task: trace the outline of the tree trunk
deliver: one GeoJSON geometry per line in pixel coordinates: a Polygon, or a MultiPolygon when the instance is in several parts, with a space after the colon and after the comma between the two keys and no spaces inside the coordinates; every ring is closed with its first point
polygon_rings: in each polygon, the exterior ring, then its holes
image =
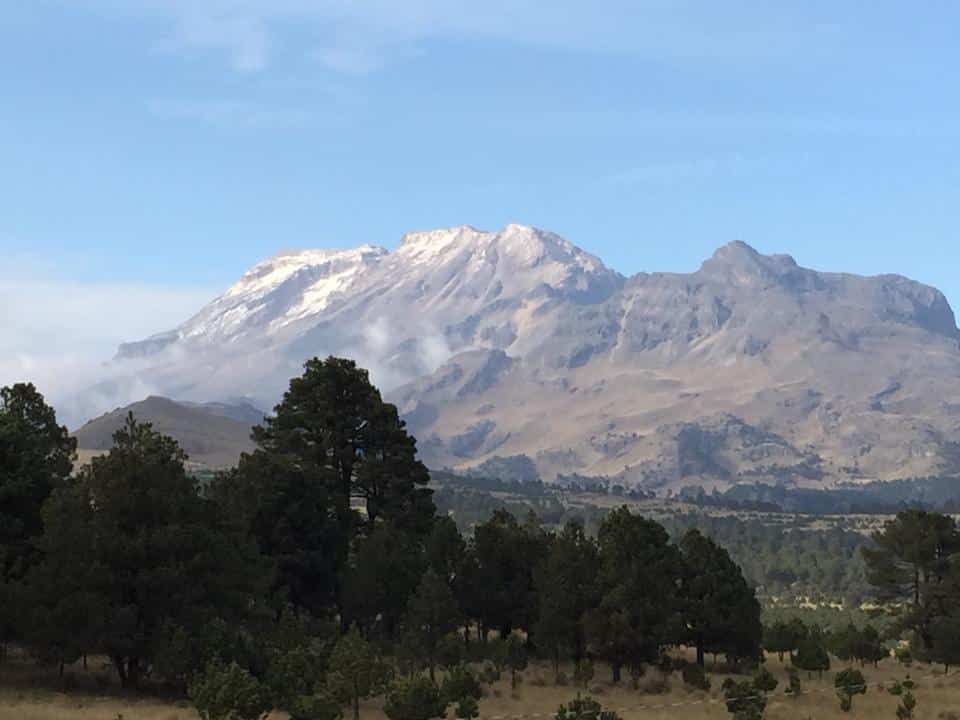
{"type": "Polygon", "coordinates": [[[140,684],[141,672],[141,668],[139,664],[139,658],[135,657],[130,657],[127,662],[127,669],[126,673],[128,689],[138,689],[140,684]]]}
{"type": "Polygon", "coordinates": [[[696,664],[702,668],[705,666],[705,660],[704,639],[702,633],[698,633],[696,640],[696,664]]]}
{"type": "Polygon", "coordinates": [[[129,680],[125,664],[123,658],[116,656],[112,656],[111,660],[118,674],[122,688],[127,689],[129,680]]]}
{"type": "Polygon", "coordinates": [[[611,665],[612,681],[615,685],[621,682],[622,667],[619,663],[615,663],[611,665]]]}

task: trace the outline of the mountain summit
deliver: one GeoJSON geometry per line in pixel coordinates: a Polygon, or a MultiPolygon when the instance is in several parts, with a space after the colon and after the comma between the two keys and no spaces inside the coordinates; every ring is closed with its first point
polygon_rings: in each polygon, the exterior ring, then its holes
{"type": "Polygon", "coordinates": [[[896,275],[872,277],[820,272],[801,267],[789,255],[763,255],[742,241],[724,245],[693,274],[655,273],[624,277],[556,234],[523,225],[510,225],[492,233],[465,226],[407,234],[394,252],[368,244],[352,250],[313,250],[281,253],[255,266],[225,293],[175,330],[120,347],[119,360],[136,359],[151,387],[178,398],[205,401],[246,395],[270,407],[308,356],[334,354],[356,357],[404,412],[429,465],[471,467],[496,457],[527,456],[546,477],[572,473],[612,477],[626,484],[720,486],[750,479],[802,484],[960,472],[960,352],[954,312],[939,291],[896,275]]]}

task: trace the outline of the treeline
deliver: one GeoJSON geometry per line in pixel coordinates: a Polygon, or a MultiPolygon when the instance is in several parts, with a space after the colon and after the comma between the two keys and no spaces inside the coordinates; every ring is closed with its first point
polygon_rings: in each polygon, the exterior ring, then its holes
{"type": "MultiPolygon", "coordinates": [[[[871,539],[863,533],[841,527],[825,528],[815,527],[815,518],[772,518],[762,513],[755,517],[745,515],[712,515],[705,512],[673,511],[659,507],[660,521],[677,541],[690,529],[697,529],[726,549],[741,568],[749,584],[756,587],[761,597],[784,599],[806,598],[814,602],[842,602],[848,607],[855,607],[871,597],[872,591],[866,576],[866,566],[859,549],[872,545],[871,539]]],[[[463,532],[470,532],[475,525],[485,522],[497,511],[506,511],[521,519],[531,512],[546,526],[561,527],[571,521],[580,522],[594,537],[609,510],[598,506],[565,503],[561,492],[540,483],[514,484],[486,480],[475,486],[473,477],[466,480],[443,474],[433,497],[439,512],[452,517],[463,532]]]]}
{"type": "Polygon", "coordinates": [[[813,602],[842,601],[846,607],[857,607],[872,596],[872,590],[867,578],[867,568],[860,549],[872,546],[872,540],[861,533],[838,527],[814,530],[805,525],[786,525],[762,519],[745,519],[732,516],[714,516],[698,513],[689,513],[665,519],[664,523],[671,534],[678,535],[694,527],[727,549],[743,570],[745,577],[763,596],[791,599],[802,596],[813,602]]]}
{"type": "Polygon", "coordinates": [[[18,385],[0,390],[0,640],[61,667],[90,655],[107,656],[124,688],[160,683],[189,693],[207,717],[218,717],[217,702],[284,708],[297,718],[332,717],[368,694],[387,692],[387,712],[393,720],[415,720],[411,697],[463,702],[467,713],[476,689],[458,661],[502,647],[514,668],[529,654],[554,661],[597,659],[609,665],[614,682],[626,671],[637,677],[674,645],[695,646],[700,664],[706,653],[722,653],[732,662],[759,660],[762,634],[759,602],[725,549],[693,530],[674,543],[662,525],[621,508],[605,516],[595,538],[574,521],[551,533],[532,514],[523,519],[498,511],[465,538],[450,518],[436,514],[427,472],[394,406],[387,404],[352,360],[310,360],[269,419],[253,430],[257,448],[235,467],[202,484],[186,473],[183,453],[174,441],[129,417],[109,452],[74,473],[75,444],[33,385],[18,385]],[[433,682],[435,667],[449,668],[443,688],[433,682]]]}
{"type": "Polygon", "coordinates": [[[946,476],[840,485],[826,489],[797,488],[761,483],[735,485],[723,493],[706,494],[701,488],[687,490],[683,498],[698,505],[738,509],[764,509],[775,512],[795,512],[820,515],[857,514],[894,514],[904,510],[919,508],[947,513],[960,513],[960,487],[957,476],[946,476]]]}

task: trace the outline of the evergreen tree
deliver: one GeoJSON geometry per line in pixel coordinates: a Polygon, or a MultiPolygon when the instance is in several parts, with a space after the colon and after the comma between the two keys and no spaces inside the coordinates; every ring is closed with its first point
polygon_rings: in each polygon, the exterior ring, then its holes
{"type": "Polygon", "coordinates": [[[581,522],[571,521],[551,540],[546,560],[535,572],[534,577],[539,609],[535,633],[539,650],[549,653],[557,670],[562,652],[569,651],[576,662],[584,657],[586,646],[584,619],[587,611],[596,606],[599,599],[597,576],[599,557],[595,542],[586,535],[581,522]]]}
{"type": "Polygon", "coordinates": [[[777,621],[763,629],[763,648],[769,652],[776,652],[782,663],[785,653],[789,653],[791,657],[796,650],[800,641],[807,633],[802,621],[796,620],[791,622],[777,621]]]}
{"type": "Polygon", "coordinates": [[[622,666],[637,668],[659,658],[663,646],[682,633],[682,607],[678,589],[681,585],[682,559],[678,549],[669,543],[669,538],[663,527],[655,522],[630,513],[625,506],[608,514],[599,529],[598,538],[600,558],[599,581],[602,597],[598,606],[588,614],[586,622],[590,643],[595,653],[610,664],[615,682],[619,680],[622,666]]]}
{"type": "Polygon", "coordinates": [[[950,573],[950,557],[960,549],[960,534],[952,517],[922,510],[908,510],[899,513],[896,518],[886,523],[883,531],[873,534],[874,548],[864,548],[862,552],[868,567],[868,580],[875,587],[880,598],[887,601],[907,601],[912,606],[904,624],[918,633],[924,648],[929,649],[934,645],[929,625],[939,616],[946,613],[943,602],[949,594],[943,592],[943,581],[950,573]]]}
{"type": "Polygon", "coordinates": [[[933,648],[929,654],[930,660],[944,664],[944,674],[949,672],[950,667],[960,665],[960,615],[956,614],[936,619],[931,628],[931,632],[933,640],[933,648]]]}
{"type": "Polygon", "coordinates": [[[825,640],[819,629],[814,628],[799,644],[794,660],[795,667],[810,673],[817,672],[819,677],[830,668],[830,660],[825,645],[825,640]]]}
{"type": "Polygon", "coordinates": [[[511,673],[511,688],[516,690],[518,682],[518,674],[527,668],[528,662],[528,654],[525,642],[517,634],[513,634],[506,640],[506,654],[507,664],[511,673]]]}
{"type": "Polygon", "coordinates": [[[410,602],[405,619],[405,625],[417,638],[429,671],[431,680],[435,680],[435,670],[437,663],[438,651],[445,636],[456,628],[460,619],[458,609],[453,595],[445,581],[432,570],[427,570],[410,602]]]}
{"type": "Polygon", "coordinates": [[[358,539],[348,568],[342,581],[342,620],[347,624],[358,624],[370,637],[376,630],[387,640],[393,639],[412,595],[423,575],[424,563],[423,551],[419,539],[389,523],[384,522],[379,524],[366,536],[358,539]]]}
{"type": "Polygon", "coordinates": [[[760,620],[761,608],[754,591],[746,582],[739,567],[732,561],[727,551],[694,529],[689,531],[680,542],[684,568],[682,591],[685,622],[689,636],[697,649],[697,663],[703,667],[705,652],[721,652],[734,659],[758,659],[761,653],[762,627],[760,620]]]}
{"type": "Polygon", "coordinates": [[[408,435],[395,407],[385,403],[365,372],[352,361],[332,357],[307,361],[303,376],[293,379],[274,415],[253,431],[258,450],[244,457],[232,482],[262,552],[275,560],[279,569],[277,587],[287,593],[291,602],[317,616],[337,612],[347,618],[343,605],[343,584],[354,540],[359,536],[371,536],[381,522],[419,539],[429,534],[434,512],[426,469],[416,457],[415,440],[408,435]],[[362,504],[363,514],[353,509],[353,500],[362,504]]]}
{"type": "Polygon", "coordinates": [[[504,510],[497,510],[488,521],[475,528],[472,549],[476,561],[464,569],[472,575],[466,579],[467,586],[481,595],[476,598],[479,602],[474,609],[484,631],[497,630],[502,638],[507,638],[515,628],[533,629],[536,621],[537,599],[534,589],[534,573],[547,554],[547,537],[533,516],[524,524],[520,524],[513,515],[504,510]]]}
{"type": "Polygon", "coordinates": [[[834,682],[837,694],[840,700],[840,707],[843,712],[849,712],[852,708],[853,697],[858,694],[865,694],[867,689],[866,681],[861,671],[849,668],[837,673],[834,682]]]}
{"type": "Polygon", "coordinates": [[[55,412],[31,383],[0,388],[0,644],[4,644],[21,630],[23,609],[20,605],[22,590],[20,582],[37,559],[35,543],[42,530],[41,508],[54,489],[62,484],[71,473],[75,456],[76,442],[64,427],[57,424],[55,412]]]}
{"type": "Polygon", "coordinates": [[[191,683],[188,692],[202,720],[260,720],[267,717],[271,708],[269,693],[256,678],[245,669],[234,663],[226,665],[215,662],[207,666],[191,683]]]}
{"type": "Polygon", "coordinates": [[[338,640],[332,651],[329,662],[331,671],[327,679],[328,689],[342,702],[351,707],[354,720],[360,720],[360,701],[383,691],[388,677],[386,666],[380,659],[374,647],[364,639],[356,627],[352,628],[338,640]]]}
{"type": "Polygon", "coordinates": [[[414,677],[395,683],[387,694],[384,711],[389,720],[431,720],[444,717],[447,705],[443,699],[436,684],[428,678],[422,677],[414,677]]]}
{"type": "MultiPolygon", "coordinates": [[[[173,440],[154,432],[150,425],[137,423],[131,415],[114,437],[114,445],[108,454],[93,459],[74,482],[56,491],[51,498],[45,531],[40,545],[44,558],[37,575],[50,579],[76,559],[79,547],[85,555],[84,569],[67,573],[60,588],[64,604],[74,601],[81,607],[95,608],[98,618],[91,625],[100,632],[94,648],[110,657],[125,688],[137,686],[170,628],[183,628],[189,638],[199,638],[204,627],[219,618],[241,627],[252,615],[267,583],[266,567],[254,548],[230,531],[215,505],[201,496],[196,481],[184,473],[185,456],[173,440]],[[73,514],[77,519],[63,526],[60,520],[73,514]]],[[[69,614],[56,613],[50,620],[62,617],[61,638],[73,632],[69,614]]]]}

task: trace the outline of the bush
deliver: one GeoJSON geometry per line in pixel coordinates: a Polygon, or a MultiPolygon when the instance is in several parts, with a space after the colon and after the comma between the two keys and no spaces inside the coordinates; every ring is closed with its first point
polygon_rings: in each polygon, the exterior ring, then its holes
{"type": "Polygon", "coordinates": [[[446,703],[442,702],[439,689],[435,683],[426,677],[416,677],[395,683],[388,693],[384,707],[384,712],[390,720],[430,720],[444,715],[446,710],[446,703]]]}
{"type": "Polygon", "coordinates": [[[710,690],[711,683],[703,667],[697,664],[691,664],[685,666],[682,671],[682,677],[685,684],[693,688],[705,691],[710,690]]]}
{"type": "Polygon", "coordinates": [[[450,670],[449,674],[443,682],[441,690],[441,698],[448,704],[456,703],[467,698],[478,700],[482,697],[482,689],[480,683],[468,667],[464,665],[458,665],[450,670]]]}
{"type": "Polygon", "coordinates": [[[477,700],[471,697],[463,697],[455,707],[457,720],[471,720],[479,716],[479,706],[477,700]]]}
{"type": "Polygon", "coordinates": [[[764,692],[771,692],[775,690],[778,684],[778,682],[771,672],[765,668],[760,668],[755,674],[753,679],[754,687],[764,692]]]}
{"type": "Polygon", "coordinates": [[[790,697],[797,698],[801,693],[801,683],[798,671],[792,666],[788,668],[788,686],[786,692],[790,697]]]}
{"type": "Polygon", "coordinates": [[[557,686],[563,687],[569,685],[569,681],[566,674],[562,671],[558,671],[556,674],[554,684],[557,686]]]}
{"type": "Polygon", "coordinates": [[[438,645],[437,652],[437,659],[440,666],[446,668],[451,668],[463,662],[465,654],[463,640],[458,634],[451,634],[442,638],[438,645]]]}
{"type": "Polygon", "coordinates": [[[304,695],[294,698],[289,704],[287,709],[291,720],[338,720],[343,716],[340,704],[329,693],[319,692],[309,695],[304,695]]]}
{"type": "Polygon", "coordinates": [[[566,705],[561,705],[555,716],[555,720],[619,720],[619,716],[614,711],[604,711],[599,702],[588,696],[578,695],[566,705]]]}
{"type": "Polygon", "coordinates": [[[761,720],[766,706],[766,695],[756,687],[752,681],[742,681],[738,682],[728,677],[724,682],[722,687],[726,705],[728,712],[737,720],[761,720]]]}
{"type": "Polygon", "coordinates": [[[576,664],[574,671],[574,682],[579,686],[583,688],[587,687],[594,676],[595,672],[593,663],[588,659],[584,659],[576,664]]]}
{"type": "Polygon", "coordinates": [[[909,647],[899,647],[895,650],[894,655],[898,662],[908,667],[912,665],[913,657],[909,647]]]}
{"type": "Polygon", "coordinates": [[[487,685],[491,685],[500,680],[501,672],[493,662],[488,661],[484,665],[479,678],[487,685]]]}
{"type": "Polygon", "coordinates": [[[917,703],[914,694],[907,689],[902,696],[901,701],[896,710],[896,714],[897,720],[913,720],[915,707],[917,703]]]}
{"type": "Polygon", "coordinates": [[[260,720],[265,717],[271,709],[270,693],[246,670],[235,663],[226,666],[218,662],[212,662],[189,684],[188,693],[202,720],[260,720]]]}
{"type": "Polygon", "coordinates": [[[853,697],[858,694],[866,694],[866,682],[862,673],[856,669],[848,668],[836,674],[834,682],[837,694],[840,700],[840,707],[843,712],[849,712],[852,708],[853,697]]]}

